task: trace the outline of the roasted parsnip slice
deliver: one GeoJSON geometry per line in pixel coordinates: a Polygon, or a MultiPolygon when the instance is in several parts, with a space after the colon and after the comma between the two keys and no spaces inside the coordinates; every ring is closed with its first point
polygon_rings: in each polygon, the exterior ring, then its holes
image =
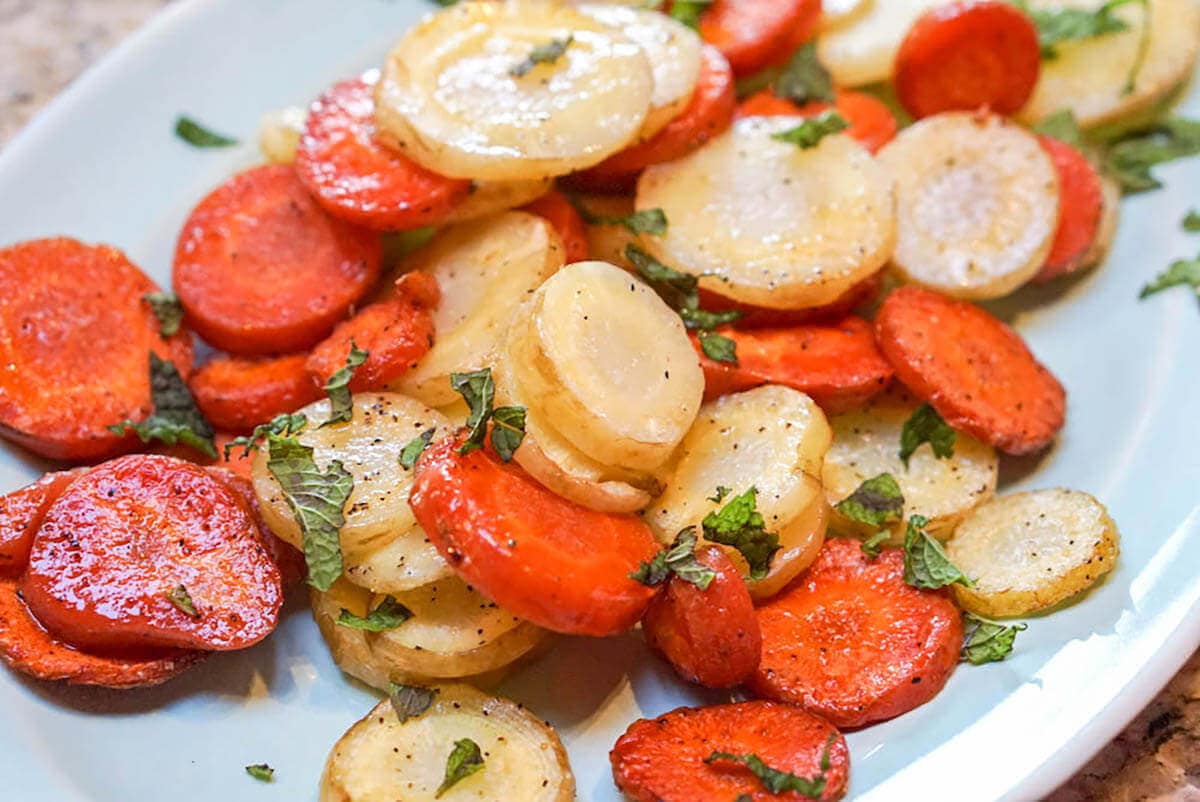
{"type": "Polygon", "coordinates": [[[897,239],[892,263],[903,279],[961,299],[990,299],[1007,295],[1033,277],[1043,264],[1053,242],[1059,214],[1059,181],[1052,161],[1029,131],[996,115],[956,112],[931,116],[906,129],[880,151],[879,159],[897,182],[897,239]]]}
{"type": "Polygon", "coordinates": [[[944,0],[865,0],[860,11],[846,24],[842,24],[822,34],[818,41],[818,55],[821,61],[830,71],[837,85],[851,87],[886,81],[891,77],[896,54],[907,32],[924,12],[939,4],[944,0]]]}
{"type": "Polygon", "coordinates": [[[450,384],[450,373],[475,370],[494,365],[498,349],[514,313],[533,291],[564,264],[564,248],[549,222],[526,212],[508,212],[486,221],[455,225],[441,231],[431,243],[410,257],[405,267],[427,271],[437,279],[442,299],[434,311],[435,344],[420,362],[397,382],[396,389],[439,408],[461,400],[450,384]]]}
{"type": "Polygon", "coordinates": [[[895,211],[890,177],[863,147],[844,134],[825,136],[816,147],[804,148],[772,137],[804,122],[800,117],[751,117],[736,122],[731,130],[682,159],[648,168],[638,182],[637,209],[662,208],[671,224],[664,237],[644,237],[647,248],[669,266],[699,276],[702,287],[741,302],[776,309],[797,309],[826,305],[881,268],[891,254],[895,236],[895,211]]]}
{"type": "Polygon", "coordinates": [[[1114,568],[1119,550],[1119,535],[1116,525],[1101,502],[1084,492],[1062,489],[1047,489],[999,497],[978,508],[959,525],[946,547],[947,556],[973,583],[972,587],[954,585],[955,599],[967,610],[986,617],[1015,617],[1046,609],[1085,590],[1114,568]]]}
{"type": "Polygon", "coordinates": [[[464,684],[432,685],[433,699],[427,709],[402,721],[393,704],[385,699],[345,733],[330,752],[321,781],[320,802],[432,802],[436,799],[487,802],[570,802],[575,799],[575,783],[564,747],[553,729],[519,704],[485,694],[464,684]],[[484,765],[440,793],[445,777],[448,757],[464,738],[477,745],[484,765]]]}
{"type": "Polygon", "coordinates": [[[594,165],[634,140],[645,122],[655,87],[651,64],[639,46],[620,33],[565,4],[540,0],[503,0],[497,3],[464,2],[428,16],[408,32],[387,57],[377,89],[376,114],[381,133],[417,162],[434,171],[452,177],[499,181],[526,180],[564,174],[594,165]]]}

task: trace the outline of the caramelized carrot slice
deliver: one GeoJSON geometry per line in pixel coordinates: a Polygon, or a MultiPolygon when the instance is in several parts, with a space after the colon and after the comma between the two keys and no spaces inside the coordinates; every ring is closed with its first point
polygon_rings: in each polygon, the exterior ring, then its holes
{"type": "Polygon", "coordinates": [[[566,197],[560,192],[552,191],[524,207],[524,210],[540,216],[550,223],[563,241],[566,264],[588,260],[589,250],[586,225],[579,213],[566,197]]]}
{"type": "Polygon", "coordinates": [[[821,0],[715,0],[704,12],[700,19],[699,31],[704,40],[718,49],[726,57],[737,76],[744,76],[756,72],[763,68],[787,59],[795,49],[809,39],[815,30],[821,11],[821,0]]]}
{"type": "Polygon", "coordinates": [[[441,297],[437,282],[429,273],[414,272],[403,275],[396,283],[395,294],[386,300],[366,306],[353,317],[339,325],[330,337],[315,348],[306,365],[311,378],[320,386],[345,365],[352,348],[356,347],[369,353],[366,361],[354,371],[349,387],[356,392],[381,389],[416,365],[434,343],[434,325],[431,310],[441,297]]]}
{"type": "Polygon", "coordinates": [[[416,518],[436,548],[462,578],[516,616],[553,631],[602,637],[626,630],[640,619],[655,592],[630,578],[641,562],[650,560],[659,549],[648,526],[637,516],[600,513],[567,501],[541,486],[513,463],[504,463],[487,449],[460,455],[456,438],[448,438],[426,450],[418,462],[410,502],[416,518]]]}
{"type": "MultiPolygon", "coordinates": [[[[891,111],[883,102],[872,96],[861,92],[838,90],[835,96],[834,108],[851,126],[844,132],[858,141],[873,153],[877,151],[894,138],[898,130],[898,123],[891,111]]],[[[829,109],[829,104],[817,101],[800,106],[767,90],[763,90],[740,102],[737,111],[737,117],[762,116],[816,116],[829,109]]]]}
{"type": "Polygon", "coordinates": [[[203,468],[168,456],[132,455],[105,463],[72,482],[49,508],[33,540],[28,567],[21,581],[21,591],[32,613],[55,636],[82,649],[102,651],[132,646],[224,650],[248,647],[267,636],[275,627],[282,599],[279,572],[260,540],[256,524],[239,495],[203,468]],[[192,601],[194,614],[179,602],[181,586],[192,601]]]}
{"type": "Polygon", "coordinates": [[[426,169],[378,140],[374,120],[374,78],[363,77],[338,83],[315,101],[311,108],[296,154],[295,168],[300,179],[329,214],[355,224],[379,230],[406,230],[436,224],[470,193],[471,181],[447,178],[426,169]]]}
{"type": "Polygon", "coordinates": [[[884,301],[874,322],[878,344],[902,383],[919,398],[930,403],[948,423],[1010,454],[1029,454],[1048,446],[1065,422],[1066,392],[1055,376],[1036,359],[1018,333],[980,307],[908,285],[892,292],[884,301]]]}
{"type": "Polygon", "coordinates": [[[1037,30],[1029,17],[1014,5],[1000,0],[970,0],[937,6],[918,19],[906,36],[897,54],[894,71],[897,96],[904,107],[915,119],[954,110],[974,110],[985,106],[1001,114],[1011,115],[1020,110],[1032,94],[1040,72],[1041,56],[1037,30]]]}
{"type": "Polygon", "coordinates": [[[692,338],[705,374],[705,399],[709,399],[767,384],[778,384],[794,388],[811,396],[827,413],[834,414],[857,407],[884,390],[893,376],[892,368],[877,348],[871,323],[851,315],[836,324],[800,326],[786,329],[722,330],[722,334],[736,343],[737,364],[717,362],[705,356],[697,338],[692,338]]]}
{"type": "Polygon", "coordinates": [[[1087,158],[1076,148],[1066,143],[1048,136],[1040,136],[1042,148],[1051,156],[1059,177],[1060,195],[1060,217],[1053,245],[1044,265],[1034,279],[1040,283],[1074,272],[1080,268],[1089,253],[1098,233],[1104,209],[1103,191],[1100,176],[1087,158]]]}
{"type": "Polygon", "coordinates": [[[628,147],[595,166],[570,177],[570,183],[590,191],[624,191],[632,188],[638,174],[649,165],[678,159],[696,149],[728,128],[733,118],[736,102],[733,71],[719,52],[710,47],[705,47],[695,90],[688,106],[651,139],[628,147]]]}
{"type": "Polygon", "coordinates": [[[725,688],[739,684],[751,675],[758,665],[761,649],[761,638],[753,603],[740,572],[721,549],[711,546],[698,549],[696,560],[717,574],[705,590],[675,575],[669,579],[665,588],[652,602],[642,622],[647,643],[667,660],[684,679],[710,688],[725,688]]]}
{"type": "Polygon", "coordinates": [[[175,253],[173,282],[190,324],[207,342],[230,353],[255,355],[300,351],[317,343],[364,296],[380,275],[381,247],[379,236],[330,217],[317,205],[289,165],[257,167],[237,175],[209,194],[193,211],[184,226],[175,253]]]}
{"type": "Polygon", "coordinates": [[[86,469],[75,469],[70,471],[49,473],[30,485],[0,497],[0,577],[19,575],[26,567],[34,534],[40,525],[46,511],[68,485],[86,469]]]}
{"type": "Polygon", "coordinates": [[[792,584],[757,610],[764,642],[761,663],[748,685],[759,696],[797,704],[843,728],[889,719],[924,704],[939,693],[958,662],[964,631],[959,611],[944,593],[918,590],[905,583],[903,552],[887,548],[874,560],[867,559],[857,539],[833,538],[826,541],[816,561],[792,584]]]}
{"type": "Polygon", "coordinates": [[[185,378],[192,366],[192,342],[185,330],[164,341],[160,334],[160,323],[143,297],[159,288],[116,248],[86,245],[73,239],[58,238],[31,241],[0,249],[0,366],[0,435],[46,458],[73,461],[98,460],[133,448],[137,437],[112,434],[106,427],[125,419],[142,420],[152,412],[148,359],[150,351],[172,362],[185,378]]]}
{"type": "Polygon", "coordinates": [[[322,397],[321,388],[314,383],[306,369],[308,354],[294,354],[277,357],[217,357],[202,366],[193,376],[189,384],[197,404],[203,414],[215,427],[237,433],[247,433],[257,425],[268,421],[280,414],[292,412],[322,397]]]}
{"type": "Polygon", "coordinates": [[[823,788],[815,798],[830,801],[844,797],[849,774],[849,752],[843,736],[827,722],[795,706],[762,700],[695,708],[680,708],[653,719],[635,721],[616,743],[610,755],[615,783],[626,796],[636,802],[733,802],[744,797],[755,802],[813,799],[795,792],[772,794],[746,767],[724,760],[707,762],[714,752],[756,756],[770,768],[810,779],[824,778],[823,788]]]}
{"type": "Polygon", "coordinates": [[[121,689],[155,686],[171,679],[204,659],[206,652],[162,649],[119,652],[104,656],[81,651],[54,638],[31,615],[20,597],[17,580],[10,578],[0,578],[0,658],[13,669],[36,679],[121,689]]]}

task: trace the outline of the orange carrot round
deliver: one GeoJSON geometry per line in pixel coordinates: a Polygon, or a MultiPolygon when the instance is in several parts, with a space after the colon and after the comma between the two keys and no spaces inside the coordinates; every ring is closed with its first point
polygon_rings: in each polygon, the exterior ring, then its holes
{"type": "Polygon", "coordinates": [[[764,652],[758,669],[748,686],[759,696],[800,705],[840,727],[855,727],[892,718],[928,702],[940,691],[957,664],[964,635],[960,612],[944,593],[918,590],[904,583],[903,552],[887,548],[873,561],[864,555],[858,539],[834,538],[827,540],[813,565],[786,589],[758,609],[764,652]]]}
{"type": "Polygon", "coordinates": [[[58,238],[30,241],[0,249],[0,366],[0,434],[37,454],[52,459],[78,461],[101,459],[131,449],[138,439],[133,435],[115,435],[106,428],[125,419],[142,420],[152,412],[148,353],[172,361],[184,377],[190,374],[193,359],[191,336],[184,330],[165,340],[160,334],[161,324],[143,297],[159,288],[114,247],[86,245],[74,239],[58,238]]]}
{"type": "Polygon", "coordinates": [[[213,191],[194,209],[183,228],[175,252],[173,282],[190,324],[211,344],[231,353],[258,355],[304,350],[322,339],[368,291],[380,275],[381,247],[379,236],[330,217],[317,205],[289,165],[255,167],[234,177],[213,191]]]}
{"type": "Polygon", "coordinates": [[[201,367],[193,376],[189,385],[198,406],[203,414],[215,427],[243,434],[283,413],[290,413],[322,396],[320,388],[314,384],[305,367],[308,354],[294,354],[278,357],[253,358],[243,357],[216,357],[201,367]]]}
{"type": "Polygon", "coordinates": [[[144,649],[99,655],[87,653],[56,639],[33,618],[20,596],[17,579],[0,577],[0,659],[15,670],[39,680],[122,689],[154,686],[166,682],[207,657],[207,652],[172,649],[144,649]]]}
{"type": "Polygon", "coordinates": [[[581,216],[565,195],[555,190],[523,207],[524,210],[542,217],[550,223],[563,241],[566,264],[588,260],[589,250],[587,235],[587,228],[581,216]]]}
{"type": "Polygon", "coordinates": [[[313,103],[296,154],[296,173],[318,201],[331,215],[359,225],[380,230],[405,230],[436,224],[470,193],[470,181],[444,177],[420,166],[399,152],[380,143],[377,138],[374,120],[374,80],[359,78],[338,83],[313,103]]]}
{"type": "Polygon", "coordinates": [[[662,592],[652,602],[642,622],[647,643],[664,657],[685,680],[712,688],[731,687],[744,681],[757,667],[761,650],[761,638],[752,600],[740,572],[721,549],[709,546],[697,550],[696,560],[716,573],[706,589],[672,575],[662,592]]]}
{"type": "Polygon", "coordinates": [[[799,326],[785,329],[721,330],[720,334],[736,342],[737,363],[717,362],[704,355],[698,339],[692,338],[705,371],[705,400],[767,384],[780,384],[805,392],[830,415],[858,407],[885,389],[893,376],[892,368],[879,351],[871,324],[861,318],[850,316],[835,324],[799,326]]]}
{"type": "Polygon", "coordinates": [[[648,526],[637,516],[600,513],[568,501],[541,486],[513,463],[504,463],[487,449],[460,455],[456,438],[448,438],[427,449],[418,462],[410,502],[416,518],[436,548],[461,577],[511,613],[552,631],[603,637],[626,630],[639,620],[655,592],[629,577],[642,562],[651,559],[659,549],[648,526]]]}
{"type": "Polygon", "coordinates": [[[695,708],[680,708],[653,719],[642,719],[633,723],[616,743],[609,756],[616,786],[634,802],[734,802],[744,796],[754,802],[813,799],[793,791],[774,795],[744,766],[724,760],[708,760],[716,753],[755,755],[770,768],[808,779],[824,778],[823,788],[815,798],[828,802],[844,797],[849,774],[849,751],[842,735],[827,722],[795,706],[762,700],[695,708]]]}
{"type": "Polygon", "coordinates": [[[628,190],[633,186],[639,173],[650,165],[677,159],[696,149],[728,128],[733,118],[736,100],[733,72],[724,57],[712,47],[704,47],[700,74],[689,106],[651,139],[628,147],[595,166],[570,177],[569,182],[586,190],[599,192],[628,190]]]}
{"type": "Polygon", "coordinates": [[[1047,281],[1076,271],[1082,266],[1098,233],[1104,209],[1103,190],[1099,174],[1088,159],[1076,148],[1052,137],[1040,136],[1040,142],[1053,161],[1059,177],[1060,197],[1060,217],[1053,245],[1045,263],[1033,280],[1040,282],[1047,281]]]}
{"type": "Polygon", "coordinates": [[[309,375],[318,386],[323,386],[334,373],[344,367],[352,348],[356,347],[369,353],[366,361],[354,371],[349,386],[352,391],[358,392],[381,389],[412,368],[431,347],[434,339],[434,327],[431,308],[437,304],[440,294],[436,280],[430,274],[417,271],[403,275],[396,283],[394,296],[365,307],[350,319],[340,324],[329,337],[314,349],[306,364],[309,375]]]}
{"type": "Polygon", "coordinates": [[[977,305],[908,285],[892,292],[881,306],[874,322],[880,348],[896,372],[897,378],[922,400],[929,402],[952,427],[965,431],[1009,454],[1028,454],[1048,446],[1065,421],[1066,392],[1050,370],[1040,364],[1017,333],[977,305]]]}
{"type": "Polygon", "coordinates": [[[787,59],[795,49],[809,39],[815,30],[821,11],[821,0],[715,0],[701,15],[699,29],[702,39],[720,50],[738,76],[749,75],[771,65],[787,59]]]}
{"type": "Polygon", "coordinates": [[[260,641],[274,629],[282,600],[279,571],[263,546],[255,522],[239,495],[203,468],[184,461],[158,455],[132,455],[105,463],[72,482],[48,509],[33,539],[28,567],[21,579],[21,592],[33,615],[55,636],[80,648],[100,651],[138,647],[185,648],[224,650],[243,648],[260,641]],[[180,601],[182,588],[195,611],[180,601]]]}
{"type": "Polygon", "coordinates": [[[1041,54],[1037,31],[1029,17],[1013,5],[1001,0],[969,0],[937,6],[919,18],[905,37],[896,57],[894,71],[897,96],[904,108],[916,119],[943,112],[988,107],[995,112],[1011,115],[1021,109],[1032,94],[1040,72],[1041,54]]]}

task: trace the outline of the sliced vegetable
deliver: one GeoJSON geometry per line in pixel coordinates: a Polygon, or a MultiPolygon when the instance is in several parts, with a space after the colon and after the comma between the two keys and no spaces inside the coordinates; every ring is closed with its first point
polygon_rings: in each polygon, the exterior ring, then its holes
{"type": "Polygon", "coordinates": [[[903,0],[895,2],[866,1],[862,3],[863,8],[850,22],[824,33],[818,40],[818,57],[831,73],[836,85],[844,87],[856,87],[888,81],[892,76],[897,53],[906,34],[921,15],[928,10],[944,3],[944,0],[903,0]]]}
{"type": "MultiPolygon", "coordinates": [[[[874,153],[894,138],[899,127],[895,117],[885,104],[869,94],[839,89],[836,93],[833,108],[850,124],[845,133],[874,153]]],[[[738,117],[759,116],[806,116],[823,112],[830,108],[829,103],[814,101],[801,105],[765,90],[751,96],[738,105],[738,117]]]]}
{"type": "Polygon", "coordinates": [[[921,705],[939,693],[958,662],[964,629],[958,609],[943,594],[913,589],[904,580],[904,556],[899,550],[885,549],[872,561],[853,539],[835,538],[827,540],[815,564],[785,591],[757,609],[763,637],[763,653],[760,666],[748,685],[760,696],[801,706],[840,727],[855,727],[892,718],[921,705]]]}
{"type": "Polygon", "coordinates": [[[565,195],[555,190],[543,195],[536,200],[524,206],[522,210],[538,215],[551,224],[562,242],[564,259],[567,264],[587,260],[589,255],[586,227],[579,213],[565,195]]]}
{"type": "Polygon", "coordinates": [[[761,639],[752,601],[739,570],[719,548],[706,546],[694,558],[714,576],[705,587],[689,579],[687,575],[677,572],[668,579],[664,591],[656,597],[645,614],[642,624],[647,643],[664,657],[681,677],[690,682],[713,688],[732,687],[747,679],[757,666],[761,648],[761,639]]]}
{"type": "Polygon", "coordinates": [[[1066,396],[1062,385],[1033,355],[1016,331],[974,304],[950,299],[915,287],[903,287],[890,294],[876,315],[875,326],[880,348],[896,370],[897,377],[919,398],[929,402],[953,429],[965,431],[1009,454],[1033,453],[1047,446],[1064,424],[1066,396]]]}
{"type": "Polygon", "coordinates": [[[0,497],[0,577],[18,577],[26,567],[35,532],[40,526],[46,512],[67,486],[84,473],[86,469],[73,470],[48,473],[34,483],[0,497]]]}
{"type": "Polygon", "coordinates": [[[794,706],[764,701],[753,701],[696,708],[679,708],[655,719],[635,721],[618,740],[610,755],[615,783],[627,797],[638,802],[734,802],[738,799],[766,800],[776,798],[750,769],[728,765],[728,761],[708,760],[716,753],[754,756],[771,769],[800,777],[824,779],[820,789],[811,797],[791,794],[777,798],[836,800],[844,796],[849,772],[849,754],[844,739],[829,723],[794,706]]]}
{"type": "Polygon", "coordinates": [[[256,358],[224,356],[214,358],[200,368],[188,383],[202,414],[218,429],[240,433],[247,432],[279,415],[291,412],[322,397],[321,389],[314,384],[305,368],[307,354],[294,354],[285,356],[256,358]]]}
{"type": "Polygon", "coordinates": [[[431,447],[416,467],[416,477],[410,501],[419,522],[435,545],[460,576],[516,615],[553,631],[601,636],[625,630],[640,618],[654,592],[629,577],[640,563],[651,558],[658,548],[647,526],[635,517],[600,513],[568,502],[540,486],[516,466],[504,463],[485,449],[459,455],[456,441],[446,440],[431,447]]]}
{"type": "Polygon", "coordinates": [[[1050,154],[1059,177],[1060,197],[1060,215],[1053,243],[1045,262],[1033,279],[1041,282],[1072,273],[1089,264],[1088,259],[1100,230],[1105,205],[1104,192],[1100,175],[1087,158],[1076,147],[1044,134],[1039,139],[1043,148],[1050,154]]]}
{"type": "Polygon", "coordinates": [[[139,454],[110,461],[72,482],[46,513],[34,539],[27,569],[21,580],[21,594],[35,616],[50,632],[79,647],[104,651],[143,647],[231,650],[254,645],[274,629],[282,602],[280,573],[261,542],[255,517],[238,494],[199,466],[167,457],[139,454]],[[194,616],[180,609],[167,594],[179,585],[185,586],[198,614],[194,616]]]}
{"type": "Polygon", "coordinates": [[[143,297],[159,289],[119,251],[107,246],[90,246],[69,238],[30,241],[0,249],[0,363],[7,367],[0,374],[0,435],[42,456],[62,460],[99,460],[132,447],[136,439],[112,433],[107,427],[124,419],[142,420],[152,412],[151,386],[146,356],[151,351],[175,364],[183,375],[191,374],[192,342],[185,332],[164,341],[160,333],[161,323],[143,297]]]}
{"type": "Polygon", "coordinates": [[[233,354],[268,354],[302,350],[319,342],[366,292],[379,276],[381,252],[378,236],[327,217],[288,165],[255,167],[232,178],[208,195],[192,212],[184,226],[174,255],[173,282],[190,324],[208,342],[233,354]]]}
{"type": "Polygon", "coordinates": [[[728,60],[737,76],[748,75],[787,58],[797,46],[808,39],[815,31],[822,4],[817,0],[716,0],[701,14],[699,30],[704,40],[719,49],[728,60]]]}
{"type": "Polygon", "coordinates": [[[1000,497],[978,508],[958,527],[946,548],[947,556],[973,580],[972,586],[954,586],[955,599],[972,613],[994,618],[1020,616],[1046,609],[1087,589],[1113,569],[1119,552],[1119,535],[1116,525],[1102,504],[1084,492],[1060,489],[1027,492],[1000,497]]]}

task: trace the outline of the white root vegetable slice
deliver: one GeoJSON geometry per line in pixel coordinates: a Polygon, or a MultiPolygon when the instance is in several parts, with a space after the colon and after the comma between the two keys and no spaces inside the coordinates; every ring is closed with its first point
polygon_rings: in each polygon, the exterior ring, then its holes
{"type": "Polygon", "coordinates": [[[575,783],[566,752],[555,731],[522,706],[502,698],[489,696],[465,684],[435,685],[432,705],[422,713],[402,722],[389,700],[384,700],[345,733],[330,751],[321,780],[320,802],[433,802],[443,781],[447,760],[459,739],[471,739],[480,749],[485,762],[482,769],[460,780],[440,798],[449,801],[470,799],[479,802],[570,802],[575,799],[575,783]]]}
{"type": "MultiPolygon", "coordinates": [[[[1070,109],[1082,126],[1094,126],[1148,109],[1161,100],[1192,73],[1200,46],[1200,6],[1192,0],[1155,0],[1149,4],[1130,3],[1116,9],[1113,14],[1129,26],[1127,30],[1058,45],[1056,58],[1043,61],[1041,74],[1033,96],[1021,113],[1023,119],[1035,121],[1063,109],[1070,109]],[[1144,28],[1148,8],[1150,28],[1144,63],[1136,68],[1144,28]],[[1136,75],[1131,90],[1129,82],[1131,75],[1136,75]]],[[[1102,5],[1102,0],[1031,0],[1031,9],[1079,8],[1093,10],[1102,5]]]]}
{"type": "Polygon", "coordinates": [[[447,225],[490,217],[527,204],[547,193],[553,186],[553,178],[539,178],[530,180],[512,181],[494,181],[474,182],[469,196],[454,208],[441,225],[447,225]]]}
{"type": "MultiPolygon", "coordinates": [[[[926,532],[943,540],[950,536],[955,526],[972,510],[995,495],[998,473],[998,459],[993,448],[962,432],[957,433],[953,457],[940,459],[925,444],[912,455],[906,468],[899,455],[902,428],[919,404],[902,391],[893,391],[873,400],[860,409],[832,417],[833,442],[825,458],[822,476],[826,499],[831,507],[850,496],[863,482],[886,472],[895,478],[905,499],[903,514],[904,521],[916,513],[929,519],[926,532]]],[[[871,536],[877,529],[850,520],[833,510],[831,524],[838,532],[871,536]]],[[[900,521],[891,526],[893,546],[902,543],[904,524],[900,521]]]]}
{"type": "Polygon", "coordinates": [[[450,678],[468,678],[486,684],[498,680],[511,667],[551,640],[548,632],[512,616],[472,590],[453,575],[415,590],[393,595],[415,615],[395,629],[376,634],[337,624],[342,609],[363,618],[380,603],[380,597],[343,579],[324,592],[310,591],[314,618],[338,666],[348,674],[384,691],[390,682],[411,683],[450,678]]]}
{"type": "Polygon", "coordinates": [[[879,271],[891,254],[895,236],[895,211],[890,178],[867,151],[846,135],[826,136],[817,147],[804,149],[771,137],[804,122],[799,117],[749,118],[738,121],[731,130],[680,160],[650,167],[640,178],[637,191],[637,209],[662,208],[671,224],[664,237],[646,237],[646,247],[666,264],[699,276],[703,287],[742,302],[775,309],[798,309],[829,304],[858,282],[879,271]]]}
{"type": "Polygon", "coordinates": [[[533,354],[531,360],[517,360],[512,367],[525,390],[537,397],[556,430],[587,456],[603,464],[647,473],[662,465],[690,427],[701,404],[705,379],[681,320],[651,289],[616,266],[601,262],[581,262],[566,266],[543,284],[533,296],[527,334],[533,354]]]}
{"type": "Polygon", "coordinates": [[[704,405],[672,462],[663,471],[667,489],[650,504],[643,516],[661,541],[668,542],[684,527],[700,525],[704,517],[724,504],[711,500],[720,485],[739,495],[752,486],[757,489],[757,506],[768,530],[779,533],[782,549],[773,558],[768,584],[760,590],[750,589],[760,597],[775,592],[812,562],[825,536],[824,517],[812,509],[825,507],[820,480],[821,464],[833,436],[823,413],[807,395],[783,386],[770,385],[723,397],[704,405]]]}
{"type": "Polygon", "coordinates": [[[528,308],[514,322],[495,370],[497,404],[522,406],[526,408],[526,434],[514,456],[516,462],[541,484],[563,497],[589,508],[612,513],[631,513],[643,509],[653,496],[644,488],[656,486],[652,477],[606,466],[589,457],[574,446],[553,427],[537,396],[528,392],[520,382],[516,366],[536,358],[529,347],[528,308]]]}
{"type": "Polygon", "coordinates": [[[619,32],[640,47],[649,60],[654,80],[650,109],[639,133],[639,139],[645,140],[654,136],[690,103],[701,68],[702,40],[695,31],[665,14],[649,10],[608,3],[586,3],[577,6],[582,13],[619,32]]]}
{"type": "Polygon", "coordinates": [[[882,82],[891,78],[895,57],[906,34],[919,17],[930,8],[942,4],[945,0],[871,0],[862,11],[849,22],[825,33],[818,40],[818,57],[830,72],[836,85],[850,87],[882,82]]]}
{"type": "Polygon", "coordinates": [[[1052,245],[1059,215],[1059,182],[1053,163],[1031,132],[1001,117],[958,112],[931,116],[906,129],[880,151],[879,159],[896,180],[898,233],[892,264],[905,280],[962,299],[990,299],[1005,296],[1032,278],[1044,263],[1052,245]]]}
{"type": "Polygon", "coordinates": [[[259,130],[259,142],[260,150],[269,162],[276,164],[292,164],[295,160],[295,154],[305,126],[307,114],[306,110],[297,106],[291,106],[267,113],[262,119],[259,130]]]}
{"type": "Polygon", "coordinates": [[[543,218],[523,212],[507,212],[487,221],[452,226],[439,233],[432,242],[408,260],[405,266],[428,272],[438,280],[442,299],[434,311],[435,343],[414,369],[408,372],[396,383],[395,388],[432,406],[449,406],[461,398],[450,386],[450,374],[480,369],[494,364],[497,352],[514,313],[536,288],[563,266],[566,255],[559,236],[543,218]]]}
{"type": "MultiPolygon", "coordinates": [[[[612,264],[629,270],[633,269],[626,256],[627,245],[633,244],[645,250],[642,237],[631,232],[623,226],[603,223],[586,223],[589,253],[594,259],[612,264]]],[[[587,195],[580,198],[580,202],[587,211],[599,218],[604,217],[613,218],[626,217],[635,211],[633,198],[620,195],[587,195]]]]}
{"type": "MultiPolygon", "coordinates": [[[[340,538],[347,574],[356,582],[385,593],[417,587],[453,573],[419,527],[408,503],[413,473],[399,465],[399,453],[409,441],[432,427],[438,440],[451,430],[443,415],[413,399],[393,393],[359,393],[353,397],[353,419],[348,423],[319,428],[330,415],[330,403],[325,399],[298,410],[308,418],[308,427],[298,435],[299,442],[314,449],[314,462],[324,471],[332,461],[339,460],[354,479],[354,488],[344,509],[345,519],[340,538]]],[[[276,479],[268,470],[269,450],[264,447],[255,456],[251,475],[264,520],[277,536],[302,549],[302,533],[276,479]]]]}
{"type": "Polygon", "coordinates": [[[388,56],[376,91],[376,118],[382,132],[417,162],[445,176],[482,180],[520,180],[560,175],[596,164],[634,140],[645,121],[654,89],[654,73],[642,49],[618,32],[564,4],[532,0],[504,0],[498,3],[461,3],[427,17],[405,35],[388,56]],[[570,41],[560,55],[517,74],[536,48],[570,41]]]}
{"type": "Polygon", "coordinates": [[[955,598],[965,609],[986,617],[1015,617],[1046,609],[1085,590],[1114,568],[1119,551],[1119,532],[1103,504],[1084,492],[1062,489],[1048,489],[999,497],[978,508],[959,526],[945,548],[948,556],[975,584],[970,588],[954,585],[955,598]]]}

